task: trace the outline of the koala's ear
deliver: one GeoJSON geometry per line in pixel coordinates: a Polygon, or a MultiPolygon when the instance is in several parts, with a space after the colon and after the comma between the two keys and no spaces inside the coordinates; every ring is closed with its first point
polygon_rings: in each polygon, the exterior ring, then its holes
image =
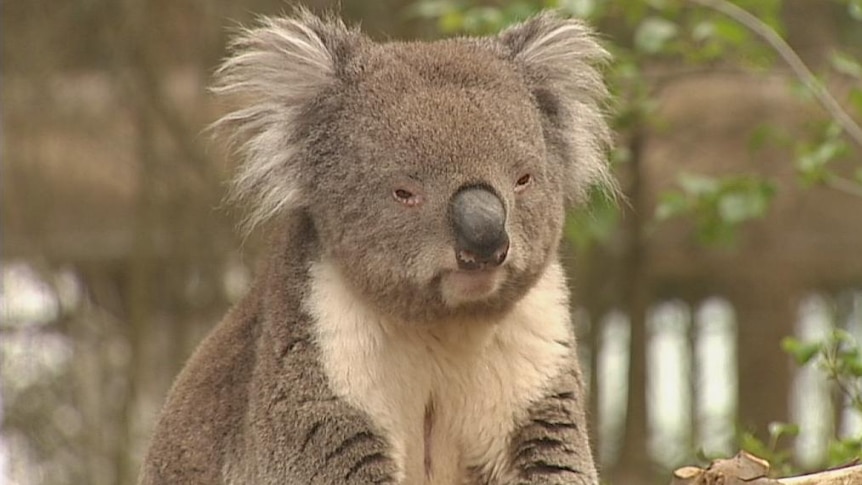
{"type": "Polygon", "coordinates": [[[569,203],[581,202],[591,187],[598,186],[616,195],[617,189],[607,162],[607,152],[612,140],[604,111],[608,93],[600,68],[609,61],[610,55],[596,40],[592,30],[581,20],[562,18],[553,12],[547,12],[504,30],[497,39],[506,49],[512,61],[516,63],[525,75],[528,85],[545,120],[546,139],[564,157],[567,196],[569,203]]]}
{"type": "Polygon", "coordinates": [[[212,126],[217,133],[227,130],[230,143],[244,160],[234,179],[230,198],[235,202],[246,202],[250,207],[243,226],[248,231],[280,212],[302,207],[305,199],[300,178],[301,169],[296,154],[302,143],[295,135],[302,111],[325,89],[338,81],[339,73],[350,57],[353,49],[364,42],[364,38],[357,30],[348,28],[339,20],[332,18],[320,18],[303,9],[297,9],[290,17],[262,18],[256,27],[241,30],[230,46],[230,55],[216,72],[216,82],[212,89],[215,94],[237,97],[241,108],[227,114],[212,126]]]}

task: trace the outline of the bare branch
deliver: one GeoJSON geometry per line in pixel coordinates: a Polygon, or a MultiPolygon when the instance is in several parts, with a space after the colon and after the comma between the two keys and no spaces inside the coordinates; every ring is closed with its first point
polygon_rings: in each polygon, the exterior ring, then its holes
{"type": "Polygon", "coordinates": [[[797,77],[816,98],[822,106],[835,121],[839,123],[843,130],[858,146],[862,148],[862,129],[842,107],[788,44],[769,26],[758,18],[747,11],[725,0],[688,0],[693,3],[719,12],[738,22],[770,45],[789,66],[797,77]]]}
{"type": "Polygon", "coordinates": [[[837,176],[831,176],[826,178],[824,182],[826,186],[844,193],[858,197],[862,197],[862,185],[861,185],[853,180],[837,176]]]}

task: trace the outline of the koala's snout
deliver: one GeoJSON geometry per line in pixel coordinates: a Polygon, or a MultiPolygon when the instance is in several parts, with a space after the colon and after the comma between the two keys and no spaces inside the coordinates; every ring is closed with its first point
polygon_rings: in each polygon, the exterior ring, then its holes
{"type": "Polygon", "coordinates": [[[474,270],[498,266],[505,261],[509,247],[509,239],[505,229],[506,215],[504,204],[496,194],[485,187],[477,186],[462,189],[455,194],[451,201],[451,216],[456,242],[455,252],[459,268],[465,270],[474,270]]]}

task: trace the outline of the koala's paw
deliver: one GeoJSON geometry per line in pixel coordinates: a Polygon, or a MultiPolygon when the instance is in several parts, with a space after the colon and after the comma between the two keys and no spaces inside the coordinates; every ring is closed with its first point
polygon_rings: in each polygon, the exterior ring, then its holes
{"type": "Polygon", "coordinates": [[[566,466],[558,466],[540,462],[536,462],[521,470],[517,485],[598,485],[598,480],[593,471],[581,471],[577,469],[566,466]]]}
{"type": "Polygon", "coordinates": [[[341,483],[348,485],[365,485],[370,484],[397,485],[398,483],[395,478],[396,472],[396,468],[393,462],[389,457],[382,453],[376,452],[362,457],[352,466],[347,470],[341,483]]]}

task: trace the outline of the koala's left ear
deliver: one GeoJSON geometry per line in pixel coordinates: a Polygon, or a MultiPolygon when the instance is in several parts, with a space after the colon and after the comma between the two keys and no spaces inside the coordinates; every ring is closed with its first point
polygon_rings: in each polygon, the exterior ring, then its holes
{"type": "Polygon", "coordinates": [[[565,160],[565,186],[569,203],[582,201],[591,186],[599,186],[615,194],[616,187],[607,162],[607,151],[611,143],[611,136],[603,109],[609,94],[599,68],[610,59],[609,54],[596,40],[592,30],[581,20],[563,18],[552,12],[547,12],[504,30],[497,39],[508,51],[510,58],[522,70],[539,109],[544,117],[546,137],[549,144],[554,144],[565,160]]]}

